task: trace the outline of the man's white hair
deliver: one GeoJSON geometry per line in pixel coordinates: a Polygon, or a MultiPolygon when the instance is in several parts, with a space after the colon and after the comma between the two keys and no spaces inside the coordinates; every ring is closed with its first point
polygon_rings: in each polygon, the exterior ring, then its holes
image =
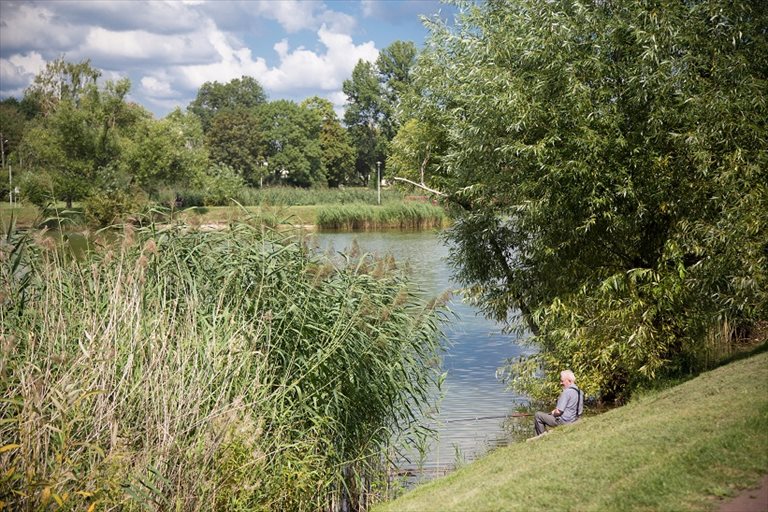
{"type": "Polygon", "coordinates": [[[575,375],[574,375],[573,371],[569,370],[565,370],[561,371],[560,375],[561,379],[566,379],[570,381],[571,383],[575,383],[576,381],[575,375]]]}

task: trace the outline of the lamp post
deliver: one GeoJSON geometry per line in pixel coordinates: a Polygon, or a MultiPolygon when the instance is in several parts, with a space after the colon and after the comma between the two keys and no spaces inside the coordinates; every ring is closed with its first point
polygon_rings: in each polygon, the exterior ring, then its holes
{"type": "MultiPolygon", "coordinates": [[[[0,132],[0,151],[2,168],[6,167],[5,166],[5,144],[8,142],[0,132]]],[[[12,208],[13,206],[13,197],[12,176],[12,172],[10,164],[9,166],[8,172],[9,174],[9,203],[12,208]]]]}
{"type": "Polygon", "coordinates": [[[381,203],[381,192],[380,188],[381,186],[381,182],[380,167],[381,161],[377,161],[377,197],[378,205],[382,204],[381,203]]]}

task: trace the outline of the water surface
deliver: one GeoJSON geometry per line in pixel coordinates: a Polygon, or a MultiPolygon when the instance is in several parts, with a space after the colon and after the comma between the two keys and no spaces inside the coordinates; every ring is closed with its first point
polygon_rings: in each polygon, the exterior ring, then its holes
{"type": "MultiPolygon", "coordinates": [[[[431,445],[421,466],[426,477],[449,470],[457,462],[473,459],[487,451],[491,447],[506,444],[509,436],[503,425],[502,417],[514,412],[521,402],[526,403],[525,397],[511,393],[496,377],[496,371],[508,358],[530,353],[531,348],[520,345],[514,335],[501,333],[501,325],[482,316],[478,309],[462,302],[461,294],[456,294],[449,303],[449,308],[455,315],[455,319],[445,327],[444,342],[449,346],[442,361],[447,376],[437,418],[438,440],[431,445]]],[[[409,265],[413,271],[413,277],[427,294],[434,296],[459,287],[446,260],[450,250],[436,232],[423,231],[417,232],[386,231],[353,233],[316,233],[314,237],[318,248],[323,251],[343,251],[357,244],[362,252],[383,256],[391,253],[400,265],[409,265]]]]}

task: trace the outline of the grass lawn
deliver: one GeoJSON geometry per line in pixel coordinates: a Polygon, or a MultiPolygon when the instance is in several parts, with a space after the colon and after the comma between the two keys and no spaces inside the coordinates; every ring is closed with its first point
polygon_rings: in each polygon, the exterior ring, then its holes
{"type": "MultiPolygon", "coordinates": [[[[280,223],[300,225],[312,225],[316,224],[319,205],[309,206],[279,206],[265,207],[253,206],[244,208],[249,212],[257,216],[265,214],[275,218],[280,223]]],[[[208,207],[192,208],[178,213],[181,217],[192,224],[209,224],[226,223],[230,221],[244,218],[246,214],[241,207],[226,206],[222,207],[208,207]]],[[[39,209],[32,205],[25,205],[11,209],[9,203],[0,203],[0,223],[3,227],[2,233],[10,222],[12,214],[14,216],[16,225],[20,227],[30,227],[43,219],[39,209]]],[[[59,207],[64,210],[64,204],[59,207]]]]}
{"type": "Polygon", "coordinates": [[[0,225],[2,225],[2,232],[4,232],[9,224],[12,216],[18,226],[27,227],[32,226],[35,221],[40,220],[40,210],[32,204],[22,204],[22,206],[17,206],[15,203],[13,209],[7,201],[5,202],[0,202],[0,225]]]}
{"type": "Polygon", "coordinates": [[[189,222],[202,224],[225,223],[234,220],[242,219],[248,214],[259,215],[268,215],[275,218],[281,224],[307,225],[316,223],[318,206],[311,206],[290,206],[268,207],[251,206],[243,208],[249,213],[245,213],[241,207],[232,207],[228,206],[191,208],[180,213],[181,217],[189,222]]]}
{"type": "Polygon", "coordinates": [[[562,427],[539,439],[499,449],[447,476],[419,487],[395,501],[373,508],[377,512],[576,510],[581,511],[692,511],[717,509],[720,498],[735,495],[738,490],[755,484],[768,470],[768,353],[764,353],[729,364],[672,388],[640,396],[625,406],[600,415],[587,418],[575,425],[562,427]]]}

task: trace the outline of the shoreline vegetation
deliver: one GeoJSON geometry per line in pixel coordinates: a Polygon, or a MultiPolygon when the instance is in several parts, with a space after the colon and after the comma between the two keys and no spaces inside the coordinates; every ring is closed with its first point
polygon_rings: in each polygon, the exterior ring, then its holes
{"type": "MultiPolygon", "coordinates": [[[[382,204],[377,204],[376,192],[368,189],[313,190],[290,189],[286,187],[276,187],[257,192],[252,191],[246,195],[249,201],[245,203],[235,202],[230,206],[212,206],[198,205],[169,207],[161,203],[149,209],[142,215],[132,215],[132,219],[149,219],[154,223],[181,222],[193,227],[207,226],[212,227],[248,220],[260,219],[268,227],[287,226],[297,226],[325,230],[427,229],[447,227],[451,219],[444,208],[427,200],[425,196],[409,196],[395,190],[388,190],[382,194],[382,204]]],[[[0,220],[3,232],[7,231],[12,218],[16,227],[25,229],[44,226],[52,227],[61,225],[64,229],[81,230],[88,227],[83,209],[79,205],[67,210],[62,203],[42,211],[38,208],[27,204],[11,209],[7,203],[1,203],[0,208],[0,220]],[[63,225],[57,219],[66,219],[63,225]]]]}
{"type": "Polygon", "coordinates": [[[415,418],[428,416],[441,381],[439,327],[444,314],[441,300],[425,301],[388,259],[350,256],[348,263],[333,263],[307,249],[298,236],[253,223],[233,222],[227,230],[201,231],[175,226],[126,227],[74,258],[68,248],[37,231],[9,231],[0,241],[0,280],[5,284],[0,297],[0,416],[0,467],[0,495],[5,507],[30,510],[57,505],[69,509],[284,510],[362,509],[395,493],[399,484],[391,479],[390,462],[400,450],[417,449],[429,433],[415,418]]]}

